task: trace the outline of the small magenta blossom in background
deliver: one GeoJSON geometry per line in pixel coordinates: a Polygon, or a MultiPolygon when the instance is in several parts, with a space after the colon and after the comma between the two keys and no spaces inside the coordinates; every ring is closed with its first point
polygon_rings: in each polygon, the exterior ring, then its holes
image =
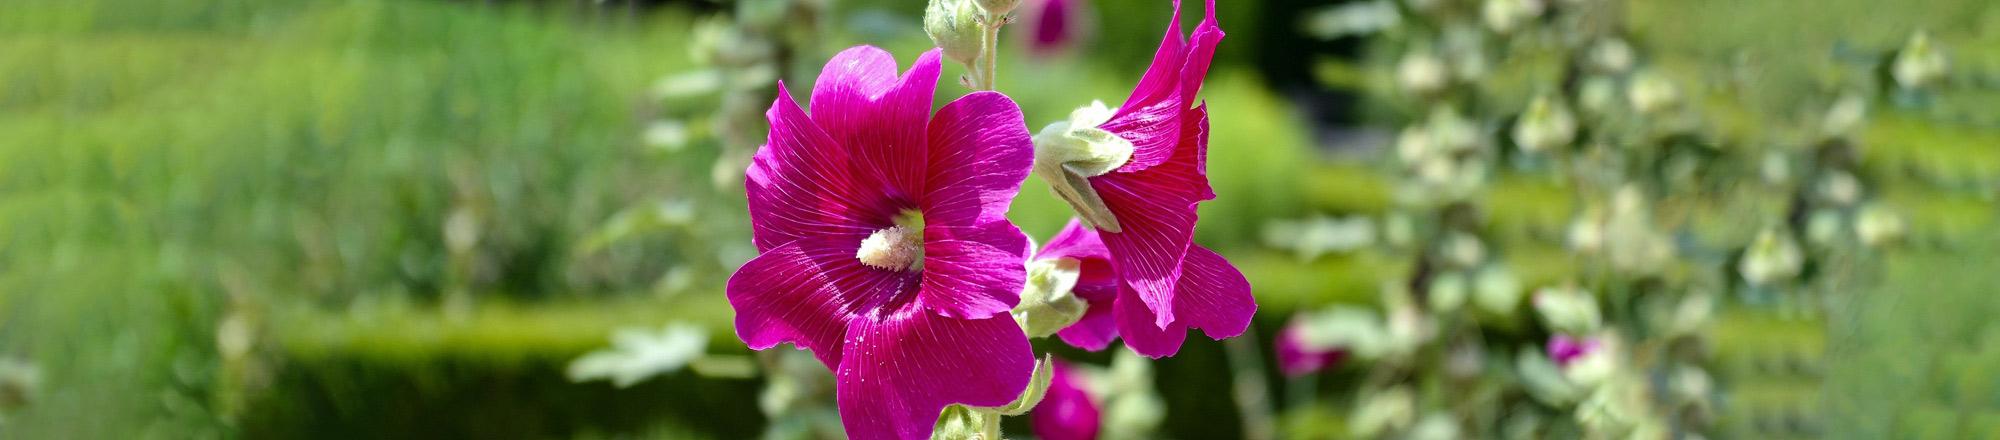
{"type": "Polygon", "coordinates": [[[1070,345],[1094,351],[1103,349],[1122,334],[1126,335],[1127,345],[1137,353],[1157,358],[1176,352],[1187,331],[1187,322],[1221,323],[1204,327],[1204,332],[1215,339],[1232,337],[1243,333],[1255,309],[1247,280],[1220,256],[1197,245],[1191,246],[1188,253],[1189,268],[1177,282],[1177,303],[1190,307],[1183,308],[1183,321],[1170,324],[1166,332],[1154,325],[1142,301],[1131,288],[1122,288],[1116,275],[1117,265],[1099,232],[1074,219],[1045,245],[1036,258],[1071,258],[1081,261],[1078,282],[1072,292],[1089,305],[1081,320],[1057,333],[1059,338],[1070,345]],[[1131,335],[1135,334],[1145,340],[1135,343],[1131,335]]]}
{"type": "Polygon", "coordinates": [[[1223,33],[1213,16],[1213,0],[1206,3],[1210,10],[1189,38],[1182,35],[1178,20],[1179,2],[1154,59],[1128,99],[1115,111],[1098,104],[1078,110],[1069,121],[1050,125],[1037,140],[1039,168],[1063,197],[1098,234],[1119,282],[1113,317],[1117,331],[1135,352],[1155,358],[1176,354],[1189,328],[1200,328],[1217,340],[1238,335],[1246,328],[1256,308],[1247,283],[1237,269],[1215,253],[1192,243],[1198,202],[1215,198],[1204,171],[1208,139],[1206,106],[1195,106],[1195,99],[1223,33]],[[1063,156],[1041,152],[1073,145],[1091,145],[1087,154],[1063,156]],[[1090,163],[1049,163],[1087,155],[1090,163]]]}
{"type": "Polygon", "coordinates": [[[1101,424],[1100,407],[1086,391],[1083,381],[1087,378],[1069,365],[1059,361],[1053,364],[1055,368],[1050,385],[1042,401],[1031,413],[1031,426],[1034,434],[1044,440],[1093,440],[1099,437],[1101,424]]]}
{"type": "Polygon", "coordinates": [[[809,114],[794,103],[780,81],[779,96],[767,114],[771,127],[768,143],[755,154],[746,179],[754,242],[761,253],[738,270],[726,285],[739,337],[753,349],[766,349],[787,341],[809,350],[836,375],[837,405],[849,437],[926,439],[946,405],[1005,406],[1029,384],[1035,361],[1026,337],[1008,314],[1023,287],[1029,243],[1025,235],[1003,216],[1032,166],[1032,144],[1017,104],[998,92],[976,92],[955,100],[931,115],[931,102],[940,74],[940,51],[926,51],[900,79],[894,58],[883,50],[862,45],[839,53],[826,64],[811,92],[809,114]]]}
{"type": "Polygon", "coordinates": [[[1082,0],[1037,0],[1030,2],[1024,10],[1025,16],[1024,24],[1027,28],[1027,39],[1031,55],[1048,56],[1064,51],[1073,46],[1082,34],[1082,0]]]}
{"type": "Polygon", "coordinates": [[[1338,348],[1322,349],[1309,346],[1302,341],[1305,329],[1299,320],[1295,319],[1279,332],[1274,341],[1274,348],[1280,371],[1288,377],[1297,377],[1312,374],[1336,365],[1347,357],[1347,351],[1338,348]]]}
{"type": "Polygon", "coordinates": [[[1598,350],[1602,342],[1592,338],[1577,338],[1562,334],[1557,334],[1552,336],[1546,346],[1547,355],[1559,366],[1567,367],[1579,359],[1598,350]]]}

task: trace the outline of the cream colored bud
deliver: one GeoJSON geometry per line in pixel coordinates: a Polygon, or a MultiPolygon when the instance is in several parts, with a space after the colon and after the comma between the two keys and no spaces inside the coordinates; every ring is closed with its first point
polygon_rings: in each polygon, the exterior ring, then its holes
{"type": "Polygon", "coordinates": [[[969,65],[982,55],[984,32],[980,19],[981,13],[980,7],[972,0],[929,0],[924,17],[924,31],[942,51],[944,57],[960,63],[969,65]]]}

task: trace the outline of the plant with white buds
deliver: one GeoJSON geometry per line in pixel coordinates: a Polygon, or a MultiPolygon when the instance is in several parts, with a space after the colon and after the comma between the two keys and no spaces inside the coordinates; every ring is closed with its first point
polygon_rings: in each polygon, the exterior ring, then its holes
{"type": "Polygon", "coordinates": [[[1937,47],[1928,33],[1920,31],[1912,35],[1902,49],[1897,52],[1890,72],[1898,85],[1907,89],[1920,89],[1936,83],[1944,77],[1949,68],[1949,62],[1942,50],[1937,47]]]}

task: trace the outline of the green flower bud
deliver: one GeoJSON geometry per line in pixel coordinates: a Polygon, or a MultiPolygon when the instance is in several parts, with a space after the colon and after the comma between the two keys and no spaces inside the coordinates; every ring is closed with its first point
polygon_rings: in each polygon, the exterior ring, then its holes
{"type": "Polygon", "coordinates": [[[1439,92],[1448,84],[1448,68],[1442,59],[1428,52],[1413,52],[1404,56],[1397,64],[1396,73],[1397,84],[1404,90],[1414,95],[1429,95],[1439,92]]]}
{"type": "Polygon", "coordinates": [[[1682,365],[1675,368],[1671,377],[1671,387],[1674,397],[1684,402],[1693,403],[1700,406],[1705,406],[1715,389],[1713,379],[1706,371],[1699,367],[1690,365],[1682,365]]]}
{"type": "Polygon", "coordinates": [[[1716,299],[1714,294],[1704,291],[1695,291],[1688,294],[1675,306],[1671,317],[1668,321],[1668,334],[1678,336],[1693,335],[1709,324],[1714,314],[1716,299]]]}
{"type": "Polygon", "coordinates": [[[991,17],[1000,17],[1014,10],[1019,4],[1021,0],[977,0],[978,5],[991,17]]]}
{"type": "Polygon", "coordinates": [[[1017,416],[1025,414],[1036,406],[1043,399],[1052,380],[1053,372],[1052,357],[1045,355],[1034,367],[1029,385],[1017,399],[1006,406],[990,409],[994,416],[1017,416]]]}
{"type": "Polygon", "coordinates": [[[943,57],[968,65],[981,56],[984,36],[982,27],[980,6],[972,0],[929,0],[924,17],[924,29],[937,46],[942,49],[943,57]]]}
{"type": "Polygon", "coordinates": [[[1816,190],[1822,201],[1838,206],[1848,206],[1857,202],[1862,194],[1862,184],[1853,174],[1841,171],[1834,171],[1829,173],[1819,181],[1816,190]]]}
{"type": "Polygon", "coordinates": [[[1459,268],[1469,268],[1477,266],[1485,260],[1487,252],[1483,243],[1475,236],[1461,232],[1452,232],[1445,237],[1439,251],[1447,263],[1459,268]]]}
{"type": "Polygon", "coordinates": [[[1512,315],[1519,303],[1522,291],[1521,282],[1511,271],[1500,265],[1490,265],[1479,270],[1474,283],[1475,303],[1481,309],[1492,314],[1504,316],[1512,315]]]}
{"type": "Polygon", "coordinates": [[[1486,0],[1482,6],[1482,19],[1488,27],[1498,34],[1507,34],[1518,28],[1523,23],[1531,21],[1540,16],[1543,12],[1544,6],[1541,0],[1486,0]]]}
{"type": "Polygon", "coordinates": [[[1524,152],[1537,153],[1565,146],[1573,142],[1577,127],[1577,122],[1568,109],[1558,99],[1546,95],[1535,98],[1515,126],[1512,135],[1513,140],[1524,152]]]}
{"type": "Polygon", "coordinates": [[[1867,114],[1867,101],[1859,94],[1850,93],[1842,96],[1830,107],[1822,122],[1822,129],[1825,133],[1836,136],[1850,133],[1860,126],[1867,114]]]}
{"type": "Polygon", "coordinates": [[[1376,438],[1407,427],[1412,423],[1416,413],[1414,393],[1403,387],[1396,387],[1364,396],[1349,419],[1349,434],[1356,438],[1376,438]]]}
{"type": "Polygon", "coordinates": [[[1619,341],[1613,334],[1600,334],[1592,338],[1600,343],[1597,348],[1581,355],[1560,368],[1563,375],[1569,382],[1585,389],[1595,388],[1606,383],[1618,370],[1617,357],[1619,341]]]}
{"type": "Polygon", "coordinates": [[[1074,110],[1068,120],[1050,124],[1034,136],[1035,150],[1035,172],[1048,182],[1057,195],[1070,205],[1083,221],[1100,230],[1116,233],[1121,231],[1116,219],[1090,185],[1087,178],[1106,174],[1124,165],[1132,156],[1136,148],[1130,141],[1097,127],[1109,120],[1115,112],[1100,101],[1095,101],[1090,105],[1074,110]]]}
{"type": "Polygon", "coordinates": [[[1434,412],[1426,415],[1415,424],[1407,438],[1414,440],[1448,440],[1464,438],[1461,429],[1452,414],[1445,412],[1434,412]]]}
{"type": "Polygon", "coordinates": [[[1618,103],[1619,96],[1616,82],[1610,78],[1599,76],[1591,76],[1584,79],[1579,87],[1578,96],[1578,104],[1585,110],[1587,115],[1593,115],[1601,117],[1618,103]]]}
{"type": "Polygon", "coordinates": [[[1670,79],[1656,71],[1648,70],[1636,75],[1628,87],[1627,94],[1634,110],[1643,114],[1654,114],[1668,110],[1679,104],[1680,92],[1678,88],[1670,79]]]}
{"type": "Polygon", "coordinates": [[[1529,395],[1542,403],[1554,406],[1563,406],[1575,401],[1580,395],[1581,391],[1563,376],[1562,369],[1551,360],[1540,350],[1523,347],[1515,357],[1515,370],[1529,395]]]}
{"type": "Polygon", "coordinates": [[[1014,318],[1029,337],[1036,338],[1046,337],[1054,334],[1079,320],[1087,310],[1087,304],[1075,296],[1072,291],[1080,274],[1080,261],[1070,258],[1037,259],[1028,264],[1027,280],[1021,293],[1019,305],[1012,312],[1014,318]]]}
{"type": "Polygon", "coordinates": [[[1402,130],[1397,139],[1395,147],[1397,157],[1403,164],[1410,165],[1418,164],[1428,157],[1434,148],[1429,132],[1419,125],[1413,125],[1402,130]]]}
{"type": "Polygon", "coordinates": [[[1739,264],[1738,270],[1745,280],[1755,286],[1767,286],[1788,281],[1799,274],[1804,258],[1801,251],[1788,234],[1777,228],[1768,228],[1761,232],[1746,251],[1739,264]]]}
{"type": "Polygon", "coordinates": [[[1608,216],[1601,204],[1591,204],[1573,220],[1566,232],[1566,241],[1570,249],[1580,254],[1598,254],[1604,250],[1606,238],[1605,226],[1608,216]]]}
{"type": "Polygon", "coordinates": [[[1829,247],[1837,243],[1844,231],[1844,219],[1839,211],[1831,209],[1815,209],[1808,213],[1805,228],[1805,236],[1809,244],[1822,247],[1829,247]]]}
{"type": "Polygon", "coordinates": [[[1635,185],[1626,185],[1613,196],[1612,209],[1604,225],[1605,243],[1608,259],[1613,268],[1622,272],[1637,274],[1647,274],[1658,273],[1670,265],[1676,251],[1671,238],[1665,233],[1654,228],[1648,201],[1643,191],[1635,185]]]}
{"type": "Polygon", "coordinates": [[[1858,236],[1864,245],[1878,247],[1895,241],[1901,238],[1906,232],[1907,227],[1902,217],[1893,210],[1880,204],[1872,204],[1862,208],[1858,213],[1855,228],[1858,236]]]}
{"type": "Polygon", "coordinates": [[[1773,151],[1765,154],[1760,164],[1760,176],[1767,185],[1781,185],[1792,179],[1792,165],[1788,157],[1782,152],[1773,151]]]}
{"type": "Polygon", "coordinates": [[[1433,278],[1430,283],[1427,298],[1428,302],[1432,309],[1442,313],[1448,313],[1456,310],[1463,305],[1469,295],[1469,282],[1463,272],[1452,271],[1443,273],[1433,278]]]}
{"type": "Polygon", "coordinates": [[[1633,66],[1636,57],[1631,46],[1622,39],[1611,38],[1599,40],[1590,47],[1587,57],[1589,67],[1601,73],[1613,74],[1625,72],[1633,66]]]}
{"type": "Polygon", "coordinates": [[[1918,32],[1912,36],[1903,48],[1899,50],[1892,67],[1892,75],[1899,86],[1910,89],[1920,88],[1933,84],[1944,77],[1949,67],[1949,63],[1944,53],[1935,46],[1927,32],[1918,32]]]}
{"type": "Polygon", "coordinates": [[[1545,325],[1551,329],[1573,334],[1586,334],[1595,331],[1601,324],[1602,318],[1594,297],[1587,291],[1573,287],[1564,288],[1544,288],[1536,292],[1533,299],[1533,305],[1545,325]]]}
{"type": "Polygon", "coordinates": [[[998,417],[992,414],[963,405],[954,404],[948,406],[942,411],[936,424],[931,438],[935,440],[956,440],[981,438],[986,417],[998,417]]]}

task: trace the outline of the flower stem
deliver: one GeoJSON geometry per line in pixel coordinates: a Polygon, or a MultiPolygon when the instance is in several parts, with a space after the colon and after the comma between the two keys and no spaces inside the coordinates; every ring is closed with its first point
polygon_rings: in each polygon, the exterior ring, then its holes
{"type": "Polygon", "coordinates": [[[1236,403],[1243,420],[1244,438],[1254,440],[1265,440],[1276,438],[1276,418],[1270,406],[1270,392],[1263,371],[1262,357],[1254,341],[1258,340],[1254,329],[1247,329],[1238,337],[1224,341],[1225,351],[1229,366],[1233,370],[1232,386],[1236,403]]]}
{"type": "Polygon", "coordinates": [[[1003,440],[1000,422],[1002,415],[995,413],[982,418],[981,435],[981,440],[1003,440]]]}
{"type": "Polygon", "coordinates": [[[980,54],[973,67],[972,89],[990,91],[997,90],[996,78],[997,68],[997,54],[1000,28],[1006,24],[1008,18],[1003,14],[983,14],[981,18],[982,32],[980,54]]]}

